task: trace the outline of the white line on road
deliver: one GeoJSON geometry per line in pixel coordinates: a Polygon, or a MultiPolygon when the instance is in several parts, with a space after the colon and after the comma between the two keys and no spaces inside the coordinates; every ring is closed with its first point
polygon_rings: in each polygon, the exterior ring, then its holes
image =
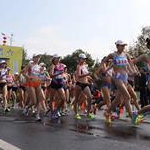
{"type": "Polygon", "coordinates": [[[21,150],[21,149],[5,141],[1,139],[0,140],[0,148],[4,150],[21,150]]]}

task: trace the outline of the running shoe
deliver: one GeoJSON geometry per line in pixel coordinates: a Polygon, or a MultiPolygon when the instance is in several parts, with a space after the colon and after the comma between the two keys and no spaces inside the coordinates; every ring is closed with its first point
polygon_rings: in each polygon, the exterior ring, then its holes
{"type": "Polygon", "coordinates": [[[34,114],[37,112],[33,109],[32,112],[34,114]]]}
{"type": "Polygon", "coordinates": [[[74,110],[74,105],[71,105],[71,109],[74,110]]]}
{"type": "Polygon", "coordinates": [[[36,121],[41,121],[41,119],[39,114],[36,114],[36,121]]]}
{"type": "Polygon", "coordinates": [[[61,117],[61,114],[59,110],[56,110],[56,115],[59,117],[61,117]]]}
{"type": "Polygon", "coordinates": [[[29,110],[26,106],[26,108],[24,108],[23,113],[23,115],[28,116],[29,114],[29,110]]]}
{"type": "Polygon", "coordinates": [[[95,119],[95,117],[92,113],[88,113],[90,114],[87,116],[88,119],[93,120],[95,119]]]}
{"type": "Polygon", "coordinates": [[[62,115],[60,116],[66,116],[67,114],[67,112],[66,111],[62,111],[60,114],[62,115]]]}
{"type": "Polygon", "coordinates": [[[120,111],[120,115],[123,115],[124,111],[124,107],[122,106],[121,105],[119,109],[120,111]]]}
{"type": "Polygon", "coordinates": [[[96,115],[96,109],[97,111],[96,106],[95,107],[94,105],[93,110],[94,115],[96,115]]]}
{"type": "Polygon", "coordinates": [[[47,116],[50,111],[51,113],[51,109],[48,109],[45,113],[47,116]]]}
{"type": "Polygon", "coordinates": [[[51,119],[54,120],[59,118],[56,114],[52,114],[51,119]]]}
{"type": "Polygon", "coordinates": [[[113,114],[112,113],[111,118],[113,120],[121,118],[120,117],[120,116],[113,114]]]}
{"type": "Polygon", "coordinates": [[[139,125],[140,121],[139,117],[138,119],[138,114],[135,112],[133,112],[132,117],[132,123],[135,125],[139,125]]]}
{"type": "Polygon", "coordinates": [[[51,119],[54,120],[59,118],[57,111],[55,110],[56,111],[52,111],[51,115],[51,119]]]}
{"type": "Polygon", "coordinates": [[[128,113],[126,113],[126,118],[129,118],[130,117],[128,113]]]}
{"type": "Polygon", "coordinates": [[[144,115],[141,114],[140,116],[139,114],[137,120],[138,124],[142,123],[144,119],[144,115]]]}
{"type": "Polygon", "coordinates": [[[118,106],[116,109],[116,113],[119,118],[120,116],[120,108],[118,106]]]}
{"type": "Polygon", "coordinates": [[[81,114],[76,114],[75,119],[79,120],[83,118],[79,115],[81,114]]]}
{"type": "Polygon", "coordinates": [[[112,123],[111,116],[109,113],[105,112],[104,111],[105,120],[106,124],[111,124],[112,123]]]}
{"type": "Polygon", "coordinates": [[[4,109],[4,113],[10,112],[10,110],[11,109],[8,108],[4,109]]]}

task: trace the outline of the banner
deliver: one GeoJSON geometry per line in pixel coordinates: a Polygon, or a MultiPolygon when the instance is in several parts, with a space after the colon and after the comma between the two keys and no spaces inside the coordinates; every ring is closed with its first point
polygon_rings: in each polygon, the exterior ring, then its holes
{"type": "Polygon", "coordinates": [[[18,72],[20,72],[22,64],[23,49],[22,47],[6,46],[0,45],[0,60],[6,60],[8,64],[8,68],[9,67],[11,68],[11,72],[13,73],[18,72]]]}

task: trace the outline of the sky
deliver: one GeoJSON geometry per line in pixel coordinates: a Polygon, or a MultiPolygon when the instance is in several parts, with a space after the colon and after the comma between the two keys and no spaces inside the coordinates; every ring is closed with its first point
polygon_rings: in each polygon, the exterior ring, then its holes
{"type": "MultiPolygon", "coordinates": [[[[44,53],[52,55],[57,53],[62,56],[70,54],[77,49],[82,49],[87,52],[91,54],[94,59],[100,59],[107,55],[115,50],[115,46],[114,44],[116,40],[125,40],[130,46],[134,43],[142,28],[142,27],[150,25],[150,0],[4,0],[0,0],[1,5],[0,12],[1,16],[0,27],[0,32],[10,35],[13,32],[13,46],[23,46],[27,51],[28,57],[33,57],[31,56],[35,53],[45,54],[44,53]]],[[[2,35],[1,37],[0,44],[2,44],[2,35]]]]}

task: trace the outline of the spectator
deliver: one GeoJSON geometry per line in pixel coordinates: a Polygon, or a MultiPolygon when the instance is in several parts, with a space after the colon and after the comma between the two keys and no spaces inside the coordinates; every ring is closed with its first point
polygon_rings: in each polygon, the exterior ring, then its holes
{"type": "Polygon", "coordinates": [[[140,68],[141,77],[140,75],[139,80],[139,84],[140,98],[141,108],[147,105],[148,105],[148,100],[147,91],[147,87],[146,83],[147,81],[147,77],[146,70],[144,68],[140,68]]]}

